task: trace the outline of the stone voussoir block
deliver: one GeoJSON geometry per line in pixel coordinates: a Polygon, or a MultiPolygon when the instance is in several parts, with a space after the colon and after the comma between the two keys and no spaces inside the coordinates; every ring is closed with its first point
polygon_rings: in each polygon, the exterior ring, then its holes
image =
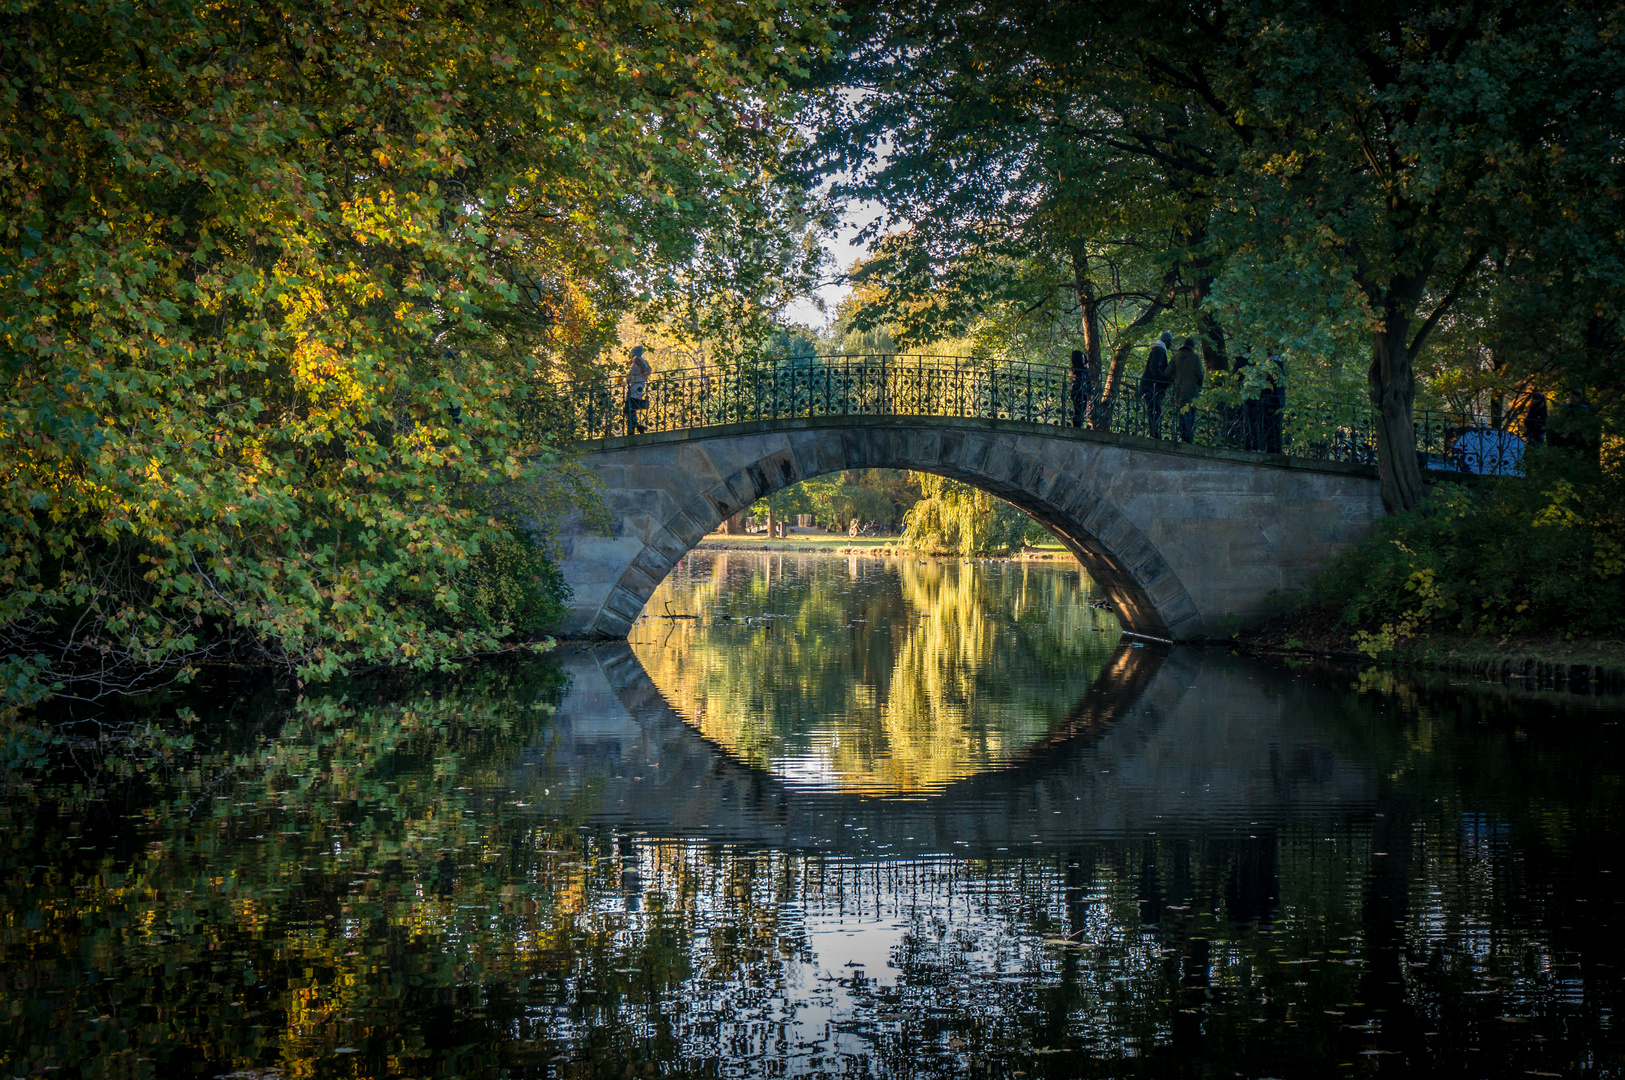
{"type": "Polygon", "coordinates": [[[684,546],[685,552],[699,543],[705,535],[716,529],[723,519],[716,515],[715,508],[709,500],[703,496],[691,501],[669,520],[664,531],[684,546]]]}
{"type": "MultiPolygon", "coordinates": [[[[736,507],[742,509],[752,504],[764,492],[757,486],[755,478],[748,468],[732,474],[724,480],[724,485],[736,507]]],[[[755,470],[759,475],[760,469],[755,470]]]]}
{"type": "Polygon", "coordinates": [[[646,566],[635,561],[624,570],[617,584],[617,588],[611,594],[611,601],[622,592],[641,598],[638,603],[637,611],[641,611],[643,604],[665,577],[665,570],[655,572],[646,566]]]}

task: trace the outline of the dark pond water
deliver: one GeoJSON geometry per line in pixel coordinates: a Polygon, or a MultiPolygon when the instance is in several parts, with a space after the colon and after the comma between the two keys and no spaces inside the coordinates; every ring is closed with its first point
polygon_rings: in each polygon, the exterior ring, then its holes
{"type": "Polygon", "coordinates": [[[76,744],[47,746],[22,723],[6,727],[0,821],[0,1077],[1053,1076],[1057,1077],[1620,1076],[1622,972],[1620,704],[1341,671],[1275,667],[1215,650],[1162,650],[1123,642],[1076,571],[1043,565],[696,554],[663,586],[630,642],[481,667],[433,684],[366,683],[314,691],[217,683],[205,693],[71,728],[76,744]]]}

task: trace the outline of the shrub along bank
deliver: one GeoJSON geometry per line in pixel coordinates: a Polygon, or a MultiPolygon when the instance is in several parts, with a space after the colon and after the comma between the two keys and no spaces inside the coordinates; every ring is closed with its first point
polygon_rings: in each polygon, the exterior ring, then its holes
{"type": "MultiPolygon", "coordinates": [[[[277,665],[308,681],[375,666],[436,667],[538,634],[561,609],[558,573],[528,542],[580,507],[546,407],[560,381],[603,366],[599,351],[620,317],[657,292],[755,296],[811,278],[817,264],[797,239],[817,218],[775,162],[794,147],[792,77],[830,46],[823,4],[788,0],[632,5],[566,0],[504,5],[378,2],[237,5],[67,0],[9,5],[0,21],[0,557],[0,720],[54,696],[82,703],[138,694],[221,663],[277,665]],[[733,249],[746,234],[750,253],[722,261],[704,253],[733,249]]],[[[738,304],[727,307],[730,327],[756,318],[738,304]]]]}
{"type": "Polygon", "coordinates": [[[1625,669],[1625,485],[1617,470],[1603,471],[1574,453],[1532,447],[1525,478],[1486,478],[1469,485],[1439,483],[1421,508],[1383,518],[1362,541],[1343,552],[1317,581],[1309,605],[1240,636],[1243,645],[1264,649],[1359,654],[1369,658],[1522,675],[1563,664],[1625,669]]]}

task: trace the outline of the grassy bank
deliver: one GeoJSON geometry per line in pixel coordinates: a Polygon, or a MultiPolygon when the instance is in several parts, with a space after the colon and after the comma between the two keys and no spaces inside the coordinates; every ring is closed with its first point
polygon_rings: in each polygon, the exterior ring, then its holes
{"type": "MultiPolygon", "coordinates": [[[[1381,659],[1381,665],[1442,671],[1517,684],[1530,688],[1550,687],[1595,692],[1625,692],[1625,639],[1602,637],[1565,637],[1557,633],[1496,636],[1425,633],[1395,643],[1381,659]]],[[[1236,644],[1247,652],[1371,663],[1373,658],[1361,651],[1356,635],[1372,628],[1346,624],[1337,610],[1310,606],[1278,617],[1236,635],[1236,644]]]]}

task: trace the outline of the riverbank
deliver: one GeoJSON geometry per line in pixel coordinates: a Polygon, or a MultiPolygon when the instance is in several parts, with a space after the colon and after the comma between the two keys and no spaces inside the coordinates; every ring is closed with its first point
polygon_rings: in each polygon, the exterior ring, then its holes
{"type": "MultiPolygon", "coordinates": [[[[1583,692],[1625,692],[1625,640],[1614,638],[1564,638],[1558,635],[1495,638],[1442,634],[1423,634],[1397,643],[1391,653],[1380,658],[1382,666],[1441,671],[1538,688],[1565,688],[1583,692]]],[[[1305,608],[1278,616],[1236,635],[1235,644],[1248,653],[1370,663],[1374,660],[1358,648],[1353,637],[1359,628],[1344,625],[1335,611],[1323,608],[1305,608]]]]}
{"type": "MultiPolygon", "coordinates": [[[[709,551],[745,551],[814,554],[861,555],[880,558],[920,558],[919,553],[900,547],[901,537],[849,537],[841,534],[813,532],[807,533],[793,532],[788,537],[772,538],[762,534],[733,535],[717,533],[707,534],[694,550],[709,551]]],[[[1047,542],[1008,555],[990,557],[1011,561],[1073,560],[1073,555],[1060,542],[1047,542]]],[[[952,559],[959,556],[940,556],[952,559]]]]}

